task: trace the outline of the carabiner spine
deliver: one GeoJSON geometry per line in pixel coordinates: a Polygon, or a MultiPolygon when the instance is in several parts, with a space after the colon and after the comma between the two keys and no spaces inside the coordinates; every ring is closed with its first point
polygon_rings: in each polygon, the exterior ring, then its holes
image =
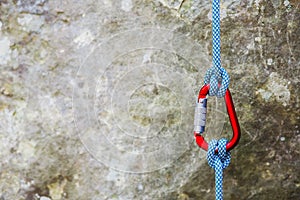
{"type": "Polygon", "coordinates": [[[227,144],[226,147],[227,151],[229,151],[233,149],[238,143],[240,139],[240,128],[237,116],[235,110],[235,109],[230,91],[227,88],[227,90],[224,97],[226,105],[227,111],[231,125],[233,133],[233,135],[231,139],[227,144]]]}

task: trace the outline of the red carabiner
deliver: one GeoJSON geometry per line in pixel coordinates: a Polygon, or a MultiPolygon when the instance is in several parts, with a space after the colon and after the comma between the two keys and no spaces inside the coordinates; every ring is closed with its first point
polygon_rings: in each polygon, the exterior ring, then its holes
{"type": "MultiPolygon", "coordinates": [[[[226,150],[229,151],[235,147],[239,141],[241,133],[240,132],[240,128],[236,114],[232,98],[229,89],[227,89],[224,97],[226,105],[227,111],[232,128],[233,134],[232,138],[231,139],[227,144],[226,146],[226,150]]],[[[203,136],[196,132],[194,132],[194,135],[197,143],[199,147],[207,151],[208,149],[208,144],[205,140],[203,136]]],[[[208,94],[210,85],[208,84],[206,85],[205,85],[200,89],[198,97],[198,103],[200,99],[205,99],[208,94]]],[[[216,148],[216,152],[218,151],[216,148]]]]}

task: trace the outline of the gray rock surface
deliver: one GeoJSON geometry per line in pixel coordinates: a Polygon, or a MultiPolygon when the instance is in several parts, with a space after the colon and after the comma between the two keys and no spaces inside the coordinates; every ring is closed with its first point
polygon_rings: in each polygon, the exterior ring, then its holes
{"type": "MultiPolygon", "coordinates": [[[[0,200],[36,200],[85,199],[102,200],[121,199],[168,199],[173,200],[214,199],[214,172],[206,164],[205,153],[195,145],[192,131],[195,99],[197,91],[202,85],[204,73],[211,63],[211,0],[68,0],[62,1],[0,0],[0,161],[0,200]]],[[[300,3],[296,0],[225,0],[221,2],[222,44],[222,63],[231,76],[231,89],[242,132],[242,137],[238,147],[233,150],[231,165],[224,171],[224,199],[300,199],[300,144],[300,110],[299,106],[300,48],[300,3]]],[[[223,100],[209,97],[209,110],[206,139],[231,136],[231,130],[225,111],[223,100]]]]}

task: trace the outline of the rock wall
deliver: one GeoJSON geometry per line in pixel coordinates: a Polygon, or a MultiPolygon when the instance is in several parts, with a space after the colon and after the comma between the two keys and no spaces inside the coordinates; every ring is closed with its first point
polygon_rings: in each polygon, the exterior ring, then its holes
{"type": "MultiPolygon", "coordinates": [[[[36,0],[0,0],[0,161],[0,199],[44,200],[77,199],[109,200],[114,199],[168,199],[173,200],[214,199],[214,172],[206,164],[205,153],[195,145],[192,131],[196,93],[203,83],[203,77],[211,62],[211,0],[70,0],[58,1],[36,0]]],[[[300,148],[299,67],[300,49],[300,3],[296,0],[221,0],[222,63],[231,76],[230,86],[242,132],[240,143],[232,152],[231,165],[224,171],[224,199],[300,199],[300,148]]],[[[207,139],[225,137],[230,138],[231,131],[223,101],[209,96],[207,139]]]]}

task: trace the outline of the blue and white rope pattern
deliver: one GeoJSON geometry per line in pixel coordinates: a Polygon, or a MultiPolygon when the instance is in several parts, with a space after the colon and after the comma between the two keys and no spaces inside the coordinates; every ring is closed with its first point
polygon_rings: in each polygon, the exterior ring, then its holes
{"type": "Polygon", "coordinates": [[[229,85],[230,80],[229,76],[227,72],[221,65],[221,49],[220,28],[220,0],[213,0],[212,9],[212,46],[213,60],[213,64],[211,68],[207,71],[204,79],[204,83],[206,84],[210,84],[210,86],[209,95],[212,96],[223,97],[229,85]]]}
{"type": "MultiPolygon", "coordinates": [[[[210,84],[209,95],[212,96],[222,97],[225,96],[226,91],[229,85],[230,79],[228,74],[225,69],[221,65],[221,50],[220,27],[220,0],[213,0],[212,7],[212,43],[213,63],[212,67],[208,70],[205,76],[204,81],[205,84],[210,84]]],[[[215,186],[216,200],[223,200],[223,169],[229,166],[231,158],[230,152],[227,152],[226,148],[227,140],[222,138],[220,141],[212,140],[209,144],[207,155],[208,164],[215,170],[215,186]],[[216,155],[215,150],[218,149],[218,153],[216,155]]]]}
{"type": "Polygon", "coordinates": [[[219,141],[215,140],[212,140],[209,144],[209,146],[207,154],[207,158],[209,166],[213,168],[215,171],[215,188],[216,186],[215,192],[216,196],[216,200],[223,200],[223,169],[224,169],[229,166],[231,158],[231,156],[230,152],[227,152],[226,149],[227,140],[225,139],[220,139],[219,141]],[[218,152],[216,155],[215,151],[217,147],[218,148],[218,152]]]}

